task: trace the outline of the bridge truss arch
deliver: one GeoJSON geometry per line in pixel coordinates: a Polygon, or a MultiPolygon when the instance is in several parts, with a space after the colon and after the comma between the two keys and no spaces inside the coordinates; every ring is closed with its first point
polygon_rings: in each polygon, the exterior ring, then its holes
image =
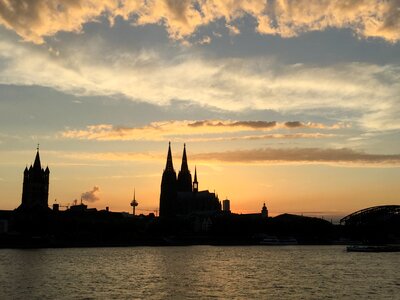
{"type": "Polygon", "coordinates": [[[363,209],[350,214],[340,220],[340,223],[346,225],[364,225],[367,223],[376,222],[388,220],[396,217],[400,217],[400,205],[384,205],[380,206],[376,206],[363,209]]]}

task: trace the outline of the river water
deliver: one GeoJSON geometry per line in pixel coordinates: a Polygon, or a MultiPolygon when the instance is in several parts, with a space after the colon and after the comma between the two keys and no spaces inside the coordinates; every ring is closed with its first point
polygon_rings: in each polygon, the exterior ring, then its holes
{"type": "Polygon", "coordinates": [[[138,247],[116,248],[78,248],[22,250],[0,249],[0,299],[173,299],[223,298],[228,299],[400,299],[400,253],[347,253],[344,246],[236,246],[228,247],[206,246],[193,246],[189,247],[138,247]]]}

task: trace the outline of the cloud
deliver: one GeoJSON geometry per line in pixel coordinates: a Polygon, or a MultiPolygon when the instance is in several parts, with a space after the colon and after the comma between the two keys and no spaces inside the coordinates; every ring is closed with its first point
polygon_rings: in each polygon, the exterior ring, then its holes
{"type": "Polygon", "coordinates": [[[93,202],[95,202],[99,200],[100,199],[97,194],[99,192],[99,188],[98,186],[94,186],[92,189],[92,190],[82,193],[81,196],[82,201],[93,202]]]}
{"type": "Polygon", "coordinates": [[[229,121],[207,120],[203,120],[201,121],[194,121],[193,123],[189,123],[188,126],[191,127],[245,127],[255,129],[253,128],[263,129],[268,128],[272,128],[277,126],[277,122],[273,121],[229,121]]]}
{"type": "Polygon", "coordinates": [[[209,36],[204,36],[203,39],[198,42],[198,43],[202,45],[206,45],[211,43],[211,37],[209,36]]]}
{"type": "MultiPolygon", "coordinates": [[[[235,58],[217,59],[205,58],[195,55],[184,55],[166,59],[154,51],[141,50],[136,53],[119,52],[108,56],[84,49],[75,52],[68,57],[56,56],[45,53],[25,43],[12,42],[5,39],[0,41],[0,83],[16,85],[36,85],[49,87],[78,96],[122,96],[135,101],[141,101],[159,105],[167,105],[174,100],[182,100],[227,111],[262,110],[273,110],[282,113],[306,113],[319,114],[321,109],[327,111],[331,114],[347,112],[351,115],[357,115],[355,123],[369,129],[380,130],[400,128],[398,93],[400,89],[400,65],[377,65],[354,63],[321,67],[302,65],[281,65],[268,59],[258,58],[235,58]]],[[[102,45],[95,42],[89,49],[101,49],[102,45]]]]}
{"type": "Polygon", "coordinates": [[[263,149],[240,150],[236,151],[216,152],[192,154],[190,158],[194,160],[217,161],[232,163],[258,163],[262,162],[266,163],[277,162],[312,163],[333,163],[338,164],[343,163],[367,165],[394,165],[398,166],[400,163],[400,154],[388,155],[390,154],[371,154],[363,152],[359,152],[348,148],[336,149],[308,148],[286,148],[282,149],[268,148],[261,148],[263,149]]]}
{"type": "Polygon", "coordinates": [[[77,32],[81,31],[83,24],[89,21],[96,20],[101,14],[107,10],[114,10],[116,7],[116,1],[108,0],[68,0],[64,1],[50,0],[15,0],[11,1],[0,1],[0,24],[4,25],[6,28],[14,30],[18,34],[25,40],[37,43],[44,43],[43,37],[53,35],[61,31],[70,31],[77,32]]]}
{"type": "Polygon", "coordinates": [[[192,123],[188,123],[188,127],[236,127],[261,130],[259,129],[288,128],[288,129],[295,128],[302,128],[335,129],[343,128],[351,126],[349,124],[339,123],[331,125],[328,125],[320,123],[306,122],[294,121],[290,121],[283,123],[278,123],[275,121],[235,121],[227,120],[229,121],[217,120],[203,120],[199,121],[195,121],[192,123]]]}
{"type": "Polygon", "coordinates": [[[292,121],[290,122],[286,122],[285,125],[290,128],[296,128],[303,127],[303,124],[300,122],[296,121],[292,121]]]}
{"type": "Polygon", "coordinates": [[[165,159],[165,153],[147,152],[58,152],[57,156],[61,158],[66,159],[73,161],[79,160],[82,161],[110,161],[114,162],[121,161],[149,161],[153,162],[156,161],[163,162],[165,159]]]}
{"type": "Polygon", "coordinates": [[[174,39],[181,39],[193,34],[198,28],[220,20],[225,20],[231,34],[240,34],[239,29],[232,25],[232,21],[248,16],[254,18],[258,24],[256,30],[261,34],[279,35],[283,37],[292,37],[308,31],[321,31],[327,28],[349,28],[362,37],[379,37],[391,42],[399,41],[400,35],[400,0],[379,1],[375,0],[354,0],[350,1],[334,0],[329,1],[311,0],[300,0],[296,1],[286,0],[267,1],[253,0],[150,0],[146,1],[138,0],[68,0],[64,1],[54,0],[20,0],[16,1],[0,1],[0,23],[18,33],[23,39],[37,43],[43,43],[43,38],[64,31],[80,32],[84,23],[96,21],[105,16],[113,23],[115,17],[120,16],[131,21],[132,25],[137,26],[149,24],[158,24],[165,27],[170,37],[174,39]]]}
{"type": "Polygon", "coordinates": [[[114,126],[110,124],[91,125],[82,130],[72,129],[65,130],[60,134],[62,138],[96,140],[106,141],[117,140],[140,140],[163,141],[172,139],[177,140],[180,138],[186,141],[237,140],[245,140],[268,139],[278,138],[282,139],[286,138],[290,139],[295,138],[318,138],[332,136],[319,133],[274,134],[264,135],[227,136],[227,134],[241,134],[251,131],[260,133],[274,129],[294,129],[298,128],[319,129],[334,129],[343,128],[343,124],[324,125],[326,124],[308,122],[304,123],[300,122],[293,122],[280,123],[273,121],[243,121],[221,120],[210,120],[194,121],[186,120],[184,121],[165,121],[153,122],[148,125],[141,127],[114,126]],[[292,125],[295,123],[297,126],[292,125]]]}
{"type": "MultiPolygon", "coordinates": [[[[400,167],[400,154],[373,154],[348,148],[260,148],[258,149],[237,150],[217,152],[188,153],[189,160],[193,162],[212,164],[256,164],[324,164],[338,166],[394,167],[400,167]]],[[[138,161],[155,162],[164,163],[166,156],[166,152],[100,152],[96,153],[90,152],[61,152],[57,154],[64,159],[90,161],[110,161],[114,162],[121,161],[138,161]]]]}
{"type": "Polygon", "coordinates": [[[227,138],[223,138],[226,140],[258,140],[277,139],[310,139],[331,138],[337,136],[333,134],[315,133],[294,133],[292,134],[276,134],[258,135],[242,136],[227,138]]]}
{"type": "Polygon", "coordinates": [[[236,35],[240,34],[240,32],[239,28],[235,26],[230,24],[226,24],[226,28],[228,28],[230,35],[236,35]]]}
{"type": "Polygon", "coordinates": [[[258,23],[258,31],[261,33],[279,35],[283,37],[291,37],[296,36],[303,32],[312,31],[319,31],[329,28],[347,28],[351,29],[358,35],[362,37],[379,37],[391,42],[396,42],[400,37],[400,1],[396,0],[383,1],[369,0],[356,0],[348,1],[334,0],[330,1],[306,0],[293,1],[287,0],[279,0],[270,5],[274,8],[270,8],[266,14],[256,16],[258,23]]]}
{"type": "Polygon", "coordinates": [[[125,17],[134,14],[138,16],[138,18],[135,24],[139,25],[154,24],[163,24],[166,28],[171,38],[180,39],[193,33],[200,25],[205,23],[200,11],[195,8],[195,4],[198,4],[197,1],[185,0],[164,0],[158,1],[152,0],[154,1],[147,1],[140,5],[137,10],[130,11],[122,7],[121,10],[125,12],[125,17]]]}

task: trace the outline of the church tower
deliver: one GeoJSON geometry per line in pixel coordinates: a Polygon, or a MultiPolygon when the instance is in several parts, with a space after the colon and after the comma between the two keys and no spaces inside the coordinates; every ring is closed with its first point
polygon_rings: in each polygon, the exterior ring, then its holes
{"type": "Polygon", "coordinates": [[[182,159],[181,170],[179,171],[177,185],[178,183],[178,192],[192,192],[192,179],[191,174],[188,167],[186,151],[186,146],[184,143],[184,147],[182,159]]]}
{"type": "Polygon", "coordinates": [[[174,207],[177,194],[177,184],[176,173],[173,167],[173,164],[171,150],[171,144],[169,141],[169,146],[168,150],[166,166],[163,172],[161,185],[160,204],[160,211],[159,213],[160,217],[168,216],[172,216],[175,214],[174,207]]]}
{"type": "Polygon", "coordinates": [[[38,147],[33,167],[32,164],[28,170],[27,166],[24,171],[23,186],[22,198],[22,202],[18,209],[29,210],[45,209],[46,211],[48,208],[49,176],[50,172],[47,166],[45,170],[41,166],[39,151],[39,147],[38,147]]]}

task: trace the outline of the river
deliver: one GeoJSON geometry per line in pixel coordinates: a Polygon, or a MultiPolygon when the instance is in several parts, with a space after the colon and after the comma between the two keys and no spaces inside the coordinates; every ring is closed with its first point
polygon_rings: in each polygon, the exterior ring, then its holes
{"type": "Polygon", "coordinates": [[[191,299],[208,298],[231,299],[400,299],[400,253],[347,253],[344,246],[192,246],[188,247],[147,247],[101,248],[32,249],[28,250],[0,249],[0,299],[191,299]]]}

